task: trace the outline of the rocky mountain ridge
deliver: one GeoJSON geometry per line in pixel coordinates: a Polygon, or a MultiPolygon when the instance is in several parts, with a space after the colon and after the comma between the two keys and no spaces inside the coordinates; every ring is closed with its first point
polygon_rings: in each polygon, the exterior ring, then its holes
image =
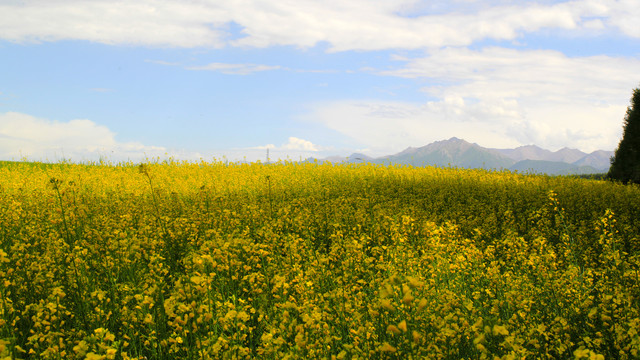
{"type": "Polygon", "coordinates": [[[604,173],[608,171],[610,159],[615,152],[599,150],[590,153],[586,153],[576,149],[564,148],[554,152],[532,145],[521,146],[514,149],[504,149],[486,148],[459,138],[454,137],[447,140],[439,141],[420,147],[410,147],[396,154],[374,158],[359,153],[355,153],[347,157],[331,157],[324,160],[336,163],[344,162],[349,163],[369,162],[379,164],[399,164],[417,166],[449,166],[465,168],[502,169],[531,173],[542,173],[551,175],[588,174],[604,173]]]}

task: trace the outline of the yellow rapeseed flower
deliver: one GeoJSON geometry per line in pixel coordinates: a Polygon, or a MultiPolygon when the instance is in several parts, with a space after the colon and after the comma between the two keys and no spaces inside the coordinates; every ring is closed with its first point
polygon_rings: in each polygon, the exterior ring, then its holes
{"type": "Polygon", "coordinates": [[[100,355],[93,352],[91,352],[86,354],[85,360],[102,360],[106,358],[106,356],[104,355],[100,355]]]}
{"type": "Polygon", "coordinates": [[[409,283],[410,286],[415,289],[416,288],[421,288],[424,284],[416,278],[411,276],[407,276],[407,278],[406,278],[409,283]]]}
{"type": "Polygon", "coordinates": [[[406,332],[407,330],[407,324],[406,320],[402,320],[397,326],[402,332],[406,332]]]}
{"type": "Polygon", "coordinates": [[[381,299],[380,302],[382,307],[388,310],[392,311],[395,309],[393,305],[391,304],[391,300],[387,299],[381,299]]]}
{"type": "Polygon", "coordinates": [[[384,342],[382,346],[380,347],[380,351],[383,352],[388,352],[392,353],[396,352],[397,349],[389,344],[388,342],[384,342]]]}
{"type": "Polygon", "coordinates": [[[386,331],[392,333],[396,335],[401,333],[400,329],[395,325],[391,324],[390,326],[389,324],[386,331]]]}
{"type": "Polygon", "coordinates": [[[415,331],[412,331],[412,337],[413,341],[415,344],[419,344],[421,339],[422,339],[422,335],[417,331],[413,330],[415,331]]]}
{"type": "Polygon", "coordinates": [[[424,297],[423,299],[421,299],[418,305],[418,310],[422,310],[427,306],[428,302],[424,297]]]}
{"type": "Polygon", "coordinates": [[[492,331],[493,335],[502,335],[506,336],[509,335],[509,331],[507,330],[505,326],[498,325],[494,325],[492,331]]]}

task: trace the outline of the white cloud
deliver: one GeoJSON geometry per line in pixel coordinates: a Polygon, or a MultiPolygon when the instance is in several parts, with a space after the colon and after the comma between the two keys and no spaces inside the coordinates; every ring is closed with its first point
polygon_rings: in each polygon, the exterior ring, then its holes
{"type": "Polygon", "coordinates": [[[251,148],[252,149],[264,150],[268,149],[274,151],[278,151],[282,152],[291,151],[316,152],[321,150],[321,148],[310,141],[302,139],[295,137],[289,137],[288,142],[279,146],[275,146],[274,144],[270,144],[251,148]]]}
{"type": "Polygon", "coordinates": [[[289,137],[288,142],[282,146],[282,150],[292,150],[309,151],[313,152],[318,151],[317,146],[310,141],[294,137],[289,137]]]}
{"type": "Polygon", "coordinates": [[[224,10],[202,2],[189,2],[162,0],[127,1],[121,0],[95,0],[91,1],[77,0],[29,0],[18,3],[0,4],[0,33],[4,39],[12,41],[53,41],[69,39],[86,40],[109,44],[124,44],[179,47],[192,47],[203,46],[218,47],[224,44],[225,33],[223,25],[230,19],[224,14],[224,10]]]}
{"type": "Polygon", "coordinates": [[[422,146],[434,141],[456,136],[472,141],[503,147],[517,146],[519,144],[506,137],[499,129],[510,121],[511,117],[503,115],[500,108],[494,110],[496,116],[491,118],[491,124],[476,118],[479,113],[485,115],[493,109],[484,109],[480,104],[472,105],[461,103],[456,99],[444,99],[446,100],[419,104],[399,102],[367,101],[344,101],[318,104],[309,116],[310,120],[320,122],[331,129],[350,137],[359,145],[369,149],[368,155],[375,156],[389,155],[410,146],[422,146]]]}
{"type": "MultiPolygon", "coordinates": [[[[426,3],[415,1],[373,1],[365,0],[344,2],[340,0],[324,1],[269,2],[265,5],[266,0],[252,1],[254,11],[247,11],[237,15],[235,21],[244,26],[243,33],[248,36],[230,42],[234,45],[261,47],[277,45],[311,46],[322,40],[331,44],[333,51],[356,50],[406,49],[433,48],[448,46],[464,46],[483,39],[513,40],[523,33],[536,31],[547,28],[556,29],[579,30],[596,17],[612,17],[607,23],[615,27],[630,8],[613,1],[583,0],[549,4],[530,2],[520,2],[516,5],[473,6],[474,11],[465,11],[469,4],[449,6],[446,13],[421,11],[418,16],[412,16],[411,8],[426,3]]],[[[632,10],[636,15],[639,10],[632,10]]]]}
{"type": "Polygon", "coordinates": [[[412,0],[329,0],[325,1],[309,0],[281,1],[260,0],[192,1],[168,0],[139,0],[135,1],[113,0],[28,0],[0,4],[0,38],[19,42],[73,39],[104,43],[178,47],[212,47],[237,46],[264,47],[282,45],[309,47],[321,42],[329,43],[333,51],[353,50],[406,49],[430,48],[448,46],[464,46],[485,38],[513,40],[523,33],[536,31],[547,28],[579,31],[584,28],[592,29],[607,26],[632,37],[640,37],[638,23],[640,11],[636,0],[576,0],[557,3],[522,1],[515,5],[510,1],[478,1],[475,6],[466,1],[432,3],[412,0]],[[233,38],[229,26],[232,22],[242,28],[241,38],[233,38]]]}
{"type": "Polygon", "coordinates": [[[559,52],[546,50],[526,51],[493,47],[477,51],[461,48],[448,48],[431,52],[428,57],[407,60],[406,67],[396,70],[382,72],[380,74],[413,78],[427,78],[445,85],[441,87],[432,87],[424,89],[433,96],[445,97],[452,93],[462,97],[485,98],[509,98],[538,99],[545,102],[581,102],[588,101],[604,103],[619,103],[628,99],[627,95],[620,97],[638,84],[636,76],[640,71],[640,60],[632,58],[617,58],[605,56],[579,57],[568,57],[559,52]]]}
{"type": "MultiPolygon", "coordinates": [[[[20,160],[25,157],[29,160],[40,161],[56,161],[69,158],[73,161],[94,161],[103,158],[115,162],[128,160],[137,161],[159,157],[164,158],[171,154],[167,154],[168,150],[164,147],[144,145],[136,142],[121,142],[117,141],[113,132],[106,127],[85,119],[72,120],[68,122],[60,122],[34,117],[26,114],[14,112],[8,112],[0,115],[0,159],[9,160],[20,160]]],[[[199,155],[181,152],[177,154],[183,158],[197,160],[199,155]]]]}
{"type": "Polygon", "coordinates": [[[280,66],[274,66],[254,64],[241,64],[219,63],[210,63],[210,64],[202,66],[187,67],[188,70],[199,70],[216,71],[220,72],[224,74],[235,75],[247,75],[252,73],[266,71],[282,69],[280,66]]]}
{"type": "Polygon", "coordinates": [[[310,141],[295,137],[289,137],[287,142],[278,146],[270,144],[248,148],[225,151],[225,156],[233,160],[239,160],[254,161],[258,160],[265,161],[268,149],[270,161],[279,160],[292,160],[297,161],[301,159],[305,159],[311,157],[317,157],[320,155],[326,155],[323,151],[329,150],[315,144],[310,141]]]}
{"type": "Polygon", "coordinates": [[[640,26],[637,25],[640,23],[640,6],[636,0],[602,0],[600,1],[594,0],[589,2],[598,4],[604,8],[603,12],[607,14],[605,21],[609,26],[620,29],[619,30],[628,36],[636,38],[640,38],[640,26]]]}
{"type": "Polygon", "coordinates": [[[625,111],[633,88],[638,87],[637,76],[640,72],[640,60],[602,56],[571,58],[555,51],[523,51],[499,48],[489,48],[479,51],[457,48],[448,48],[431,52],[427,58],[406,60],[406,66],[398,70],[381,72],[381,75],[428,79],[428,83],[437,84],[423,89],[431,99],[422,104],[410,103],[353,100],[319,104],[311,111],[310,118],[352,138],[381,154],[397,151],[409,145],[418,146],[455,136],[490,147],[509,147],[534,143],[552,150],[567,146],[589,151],[598,149],[613,150],[618,143],[625,111]]]}
{"type": "Polygon", "coordinates": [[[270,160],[298,160],[311,157],[326,149],[301,138],[289,137],[287,142],[278,146],[271,144],[251,148],[218,150],[211,150],[206,153],[198,153],[184,150],[168,149],[164,147],[147,145],[137,142],[121,142],[116,139],[116,134],[106,127],[85,119],[78,119],[65,122],[54,121],[16,112],[0,113],[0,160],[21,160],[53,162],[65,159],[77,162],[104,160],[113,162],[128,161],[140,161],[171,158],[190,161],[211,160],[248,161],[265,160],[267,148],[270,151],[270,160]]]}

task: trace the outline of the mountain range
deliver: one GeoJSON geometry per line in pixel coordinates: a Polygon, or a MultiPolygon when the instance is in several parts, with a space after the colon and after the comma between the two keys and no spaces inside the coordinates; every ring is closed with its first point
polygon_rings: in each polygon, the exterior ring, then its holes
{"type": "Polygon", "coordinates": [[[554,175],[574,175],[604,173],[608,171],[610,164],[610,159],[615,153],[611,151],[598,150],[590,153],[586,153],[576,149],[564,148],[554,152],[532,145],[521,146],[514,149],[503,149],[485,148],[458,138],[454,137],[448,140],[438,141],[419,148],[410,147],[396,154],[374,158],[359,153],[355,153],[347,157],[329,157],[321,160],[337,163],[344,162],[349,163],[368,162],[376,164],[399,164],[417,166],[448,166],[464,168],[505,169],[521,172],[554,175]]]}

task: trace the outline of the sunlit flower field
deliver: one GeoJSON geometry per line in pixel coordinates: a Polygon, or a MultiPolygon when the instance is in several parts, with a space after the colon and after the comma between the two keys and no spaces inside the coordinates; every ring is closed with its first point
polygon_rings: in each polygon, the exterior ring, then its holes
{"type": "Polygon", "coordinates": [[[0,167],[0,359],[423,359],[640,359],[640,188],[601,181],[474,170],[363,165],[182,163],[157,161],[142,165],[3,163],[0,167]]]}

